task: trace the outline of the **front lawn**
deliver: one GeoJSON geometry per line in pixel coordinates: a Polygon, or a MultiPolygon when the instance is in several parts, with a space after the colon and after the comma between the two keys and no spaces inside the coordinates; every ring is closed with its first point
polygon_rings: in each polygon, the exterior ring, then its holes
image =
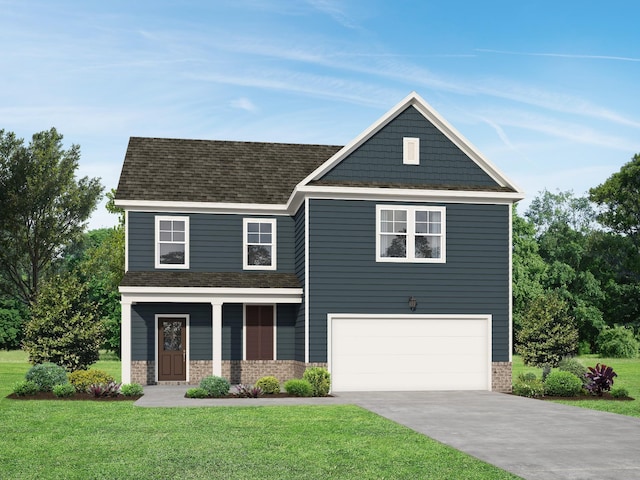
{"type": "MultiPolygon", "coordinates": [[[[171,478],[268,479],[370,478],[375,479],[512,479],[517,477],[358,407],[353,406],[229,407],[151,409],[135,407],[129,402],[100,403],[84,402],[10,400],[5,398],[16,381],[21,380],[29,367],[24,356],[10,352],[0,352],[0,446],[0,477],[28,479],[64,478],[145,479],[171,478]]],[[[117,360],[103,361],[97,367],[119,375],[117,360]]]]}
{"type": "MultiPolygon", "coordinates": [[[[557,402],[575,406],[625,415],[630,416],[640,417],[640,358],[630,359],[601,358],[596,355],[585,355],[577,358],[586,366],[594,366],[598,363],[603,363],[612,367],[618,375],[615,379],[614,386],[624,387],[629,391],[629,395],[635,399],[634,401],[594,400],[563,401],[559,399],[557,402]]],[[[528,367],[524,365],[520,356],[513,355],[513,379],[515,380],[520,373],[532,372],[541,379],[542,369],[533,367],[528,367]]]]}

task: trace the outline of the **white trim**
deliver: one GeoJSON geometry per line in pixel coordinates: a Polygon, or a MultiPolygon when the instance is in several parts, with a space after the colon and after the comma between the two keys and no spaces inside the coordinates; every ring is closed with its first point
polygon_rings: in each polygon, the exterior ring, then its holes
{"type": "Polygon", "coordinates": [[[246,347],[246,334],[247,330],[246,325],[246,312],[247,306],[271,306],[273,310],[273,350],[272,354],[273,356],[272,360],[274,361],[277,360],[277,304],[267,304],[245,303],[243,306],[243,317],[242,360],[245,361],[247,360],[246,355],[247,350],[246,347]]]}
{"type": "Polygon", "coordinates": [[[190,216],[173,216],[155,215],[155,237],[154,241],[155,247],[155,269],[189,269],[189,250],[190,216]],[[185,237],[184,242],[174,241],[165,243],[184,243],[185,250],[184,252],[185,258],[184,264],[164,264],[160,263],[160,252],[159,248],[160,242],[160,233],[159,229],[161,221],[179,221],[184,222],[185,232],[184,230],[185,237]]]}
{"type": "Polygon", "coordinates": [[[416,137],[403,137],[403,165],[420,165],[420,138],[416,137]]]}
{"type": "Polygon", "coordinates": [[[121,303],[121,380],[123,384],[131,383],[132,344],[131,323],[131,310],[132,306],[131,302],[124,298],[122,298],[121,303]]]}
{"type": "Polygon", "coordinates": [[[491,391],[492,385],[492,314],[462,314],[458,315],[452,314],[444,314],[440,315],[434,314],[362,314],[340,313],[329,313],[327,316],[327,367],[329,372],[332,373],[332,324],[334,319],[381,319],[379,320],[389,319],[449,320],[453,321],[458,320],[483,320],[487,322],[487,351],[487,390],[491,391]]]}
{"type": "Polygon", "coordinates": [[[446,219],[446,208],[440,206],[418,205],[397,205],[377,204],[376,209],[376,262],[405,263],[446,263],[446,232],[447,228],[446,219]],[[380,255],[380,244],[382,232],[380,228],[381,224],[381,214],[382,210],[398,210],[407,212],[406,221],[407,226],[406,237],[406,257],[384,257],[380,255]],[[441,232],[439,236],[441,240],[440,249],[440,257],[432,258],[419,258],[415,257],[415,239],[417,235],[415,231],[415,216],[417,211],[440,212],[441,216],[441,232]]]}
{"type": "Polygon", "coordinates": [[[508,248],[509,253],[508,254],[509,258],[508,265],[508,288],[509,292],[508,301],[508,318],[509,352],[509,362],[512,362],[513,338],[513,293],[512,276],[513,264],[512,266],[513,258],[513,207],[509,206],[509,213],[508,248]]]}
{"type": "Polygon", "coordinates": [[[116,200],[114,204],[126,210],[145,212],[156,212],[160,211],[170,213],[216,213],[225,214],[229,213],[240,214],[288,215],[287,205],[283,204],[267,204],[204,202],[187,201],[181,202],[161,200],[163,201],[136,200],[116,200]]]}
{"type": "Polygon", "coordinates": [[[154,377],[156,384],[159,380],[158,367],[159,367],[158,350],[158,337],[159,323],[158,325],[159,318],[178,318],[186,320],[185,325],[185,381],[189,383],[190,377],[190,367],[189,369],[190,357],[189,332],[190,324],[190,314],[155,314],[155,367],[154,377]]]}
{"type": "Polygon", "coordinates": [[[261,218],[251,217],[249,218],[243,218],[243,254],[243,270],[277,270],[277,222],[275,218],[261,218]],[[271,244],[264,243],[259,245],[271,245],[271,265],[250,265],[248,262],[248,255],[247,248],[249,244],[248,239],[248,223],[271,224],[271,244]]]}
{"type": "Polygon", "coordinates": [[[403,99],[358,136],[334,155],[298,184],[299,187],[306,186],[310,181],[319,179],[386,125],[409,106],[413,106],[429,121],[470,158],[497,183],[502,186],[509,187],[522,195],[522,190],[509,180],[467,140],[423,99],[416,92],[412,92],[403,99]]]}
{"type": "Polygon", "coordinates": [[[124,270],[125,268],[125,273],[128,272],[129,268],[129,219],[128,210],[124,210],[125,220],[125,253],[124,251],[125,257],[125,265],[124,270]]]}
{"type": "Polygon", "coordinates": [[[309,284],[310,286],[309,277],[310,272],[309,265],[309,241],[310,237],[309,232],[309,203],[310,199],[308,197],[304,199],[305,213],[305,223],[304,227],[305,243],[305,274],[304,297],[304,353],[305,363],[309,363],[309,310],[310,312],[309,303],[309,284]]]}

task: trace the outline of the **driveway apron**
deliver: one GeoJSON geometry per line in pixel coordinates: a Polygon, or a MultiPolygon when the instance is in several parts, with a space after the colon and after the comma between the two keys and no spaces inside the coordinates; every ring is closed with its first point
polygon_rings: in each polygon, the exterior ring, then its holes
{"type": "Polygon", "coordinates": [[[382,416],[503,469],[527,479],[568,479],[572,480],[603,479],[640,479],[640,419],[499,393],[465,391],[461,392],[401,392],[345,393],[338,396],[382,416]]]}

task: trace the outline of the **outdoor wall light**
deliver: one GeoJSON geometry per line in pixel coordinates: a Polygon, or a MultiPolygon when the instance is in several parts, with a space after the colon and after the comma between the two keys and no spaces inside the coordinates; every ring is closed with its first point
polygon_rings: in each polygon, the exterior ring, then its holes
{"type": "Polygon", "coordinates": [[[410,296],[408,302],[409,307],[412,312],[416,310],[417,306],[418,303],[416,298],[414,296],[410,296]]]}

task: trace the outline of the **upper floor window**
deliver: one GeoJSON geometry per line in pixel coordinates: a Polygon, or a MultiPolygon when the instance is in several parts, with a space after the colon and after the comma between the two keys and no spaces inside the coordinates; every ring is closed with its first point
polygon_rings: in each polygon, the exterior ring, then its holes
{"type": "Polygon", "coordinates": [[[416,206],[396,206],[378,205],[376,209],[377,234],[376,243],[376,261],[387,262],[421,262],[442,263],[446,262],[446,207],[416,206]]]}
{"type": "Polygon", "coordinates": [[[268,270],[276,270],[276,219],[263,219],[245,218],[243,224],[243,269],[268,270]]]}
{"type": "Polygon", "coordinates": [[[183,216],[172,217],[164,216],[155,216],[156,239],[155,246],[155,268],[168,268],[185,269],[189,268],[189,217],[183,216]]]}

